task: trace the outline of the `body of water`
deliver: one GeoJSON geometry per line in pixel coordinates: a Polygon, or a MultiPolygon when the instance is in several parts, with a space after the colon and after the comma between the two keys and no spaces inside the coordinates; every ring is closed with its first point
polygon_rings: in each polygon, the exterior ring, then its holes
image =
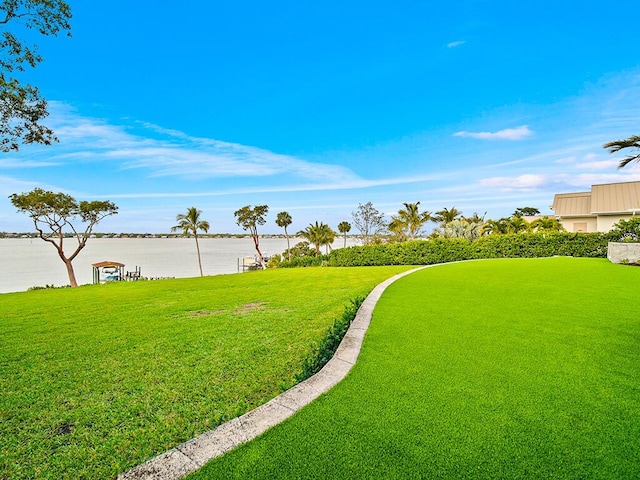
{"type": "MultiPolygon", "coordinates": [[[[192,277],[200,276],[194,238],[92,238],[73,262],[78,284],[87,284],[93,281],[92,264],[103,261],[115,261],[125,264],[125,271],[131,271],[140,266],[142,276],[151,278],[164,277],[192,277]]],[[[22,239],[0,239],[0,257],[2,264],[2,273],[0,277],[0,293],[23,291],[31,287],[50,285],[61,286],[69,284],[66,268],[53,246],[38,238],[22,239]]],[[[256,255],[252,239],[248,238],[199,238],[203,271],[205,275],[238,273],[238,258],[256,255]]],[[[264,255],[281,254],[287,247],[286,238],[262,238],[259,244],[264,255]]],[[[65,251],[69,256],[77,244],[74,239],[68,238],[65,242],[65,251]]],[[[339,238],[334,244],[334,248],[343,246],[343,239],[339,238]]],[[[291,238],[291,246],[301,240],[291,238]]],[[[353,244],[353,239],[348,239],[347,245],[353,244]]]]}

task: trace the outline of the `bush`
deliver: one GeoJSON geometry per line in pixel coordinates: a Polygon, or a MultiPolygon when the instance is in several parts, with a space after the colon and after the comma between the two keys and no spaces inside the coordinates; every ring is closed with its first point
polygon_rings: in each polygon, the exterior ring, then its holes
{"type": "Polygon", "coordinates": [[[637,242],[640,242],[640,217],[634,217],[628,220],[620,220],[609,233],[610,241],[637,242]]]}
{"type": "Polygon", "coordinates": [[[428,240],[419,240],[393,244],[350,247],[333,251],[328,257],[328,264],[334,266],[426,265],[473,259],[494,258],[524,258],[558,256],[593,257],[606,257],[609,238],[608,234],[596,233],[576,233],[554,232],[552,233],[525,233],[485,236],[474,241],[458,238],[436,238],[428,240]]]}
{"type": "Polygon", "coordinates": [[[358,310],[364,301],[364,297],[358,296],[345,306],[344,312],[340,318],[335,320],[332,326],[328,329],[320,343],[313,346],[310,354],[304,359],[301,371],[295,375],[295,381],[298,383],[305,380],[321,370],[333,356],[347,331],[352,321],[354,320],[358,310]]]}

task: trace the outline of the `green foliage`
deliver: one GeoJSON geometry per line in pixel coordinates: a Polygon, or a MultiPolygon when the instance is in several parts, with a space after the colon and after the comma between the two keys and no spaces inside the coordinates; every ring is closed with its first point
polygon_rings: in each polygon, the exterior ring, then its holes
{"type": "Polygon", "coordinates": [[[247,205],[234,212],[234,216],[236,217],[236,223],[244,229],[249,231],[259,258],[263,268],[266,268],[262,253],[259,246],[258,226],[266,224],[266,217],[269,207],[266,205],[257,205],[252,208],[251,205],[247,205]]]}
{"type": "Polygon", "coordinates": [[[554,256],[599,257],[606,258],[608,238],[607,234],[595,233],[575,233],[556,232],[552,233],[526,233],[484,236],[472,241],[460,238],[438,238],[427,240],[419,240],[393,244],[358,246],[333,251],[329,256],[329,264],[333,266],[410,265],[426,265],[474,259],[493,258],[508,258],[521,257],[525,258],[554,256]]]}
{"type": "Polygon", "coordinates": [[[175,226],[171,227],[171,232],[183,230],[183,235],[187,236],[193,234],[195,239],[200,275],[203,276],[203,272],[200,252],[198,240],[198,230],[201,230],[206,233],[210,228],[210,223],[200,218],[202,211],[194,207],[188,207],[186,214],[178,214],[175,220],[179,223],[175,226]]]}
{"type": "Polygon", "coordinates": [[[52,130],[40,123],[48,114],[46,101],[41,95],[37,87],[24,83],[16,77],[16,72],[23,72],[26,67],[35,67],[43,60],[37,51],[37,46],[28,44],[6,28],[15,27],[14,31],[27,30],[34,31],[44,36],[57,35],[61,30],[69,35],[71,12],[66,2],[59,0],[3,0],[0,4],[0,26],[3,30],[0,34],[0,151],[6,152],[19,149],[19,143],[27,144],[36,143],[48,145],[57,140],[52,130]]]}
{"type": "Polygon", "coordinates": [[[352,300],[345,307],[342,316],[334,321],[333,325],[328,329],[320,342],[313,345],[312,349],[308,356],[304,359],[301,371],[295,375],[295,381],[298,383],[305,380],[321,370],[333,356],[352,322],[355,318],[359,308],[365,300],[361,295],[352,300]]]}
{"type": "Polygon", "coordinates": [[[640,242],[640,217],[633,217],[628,220],[620,220],[609,233],[609,238],[613,241],[617,241],[640,242]]]}
{"type": "Polygon", "coordinates": [[[20,213],[25,213],[30,216],[41,239],[49,243],[55,247],[59,256],[66,266],[71,286],[76,287],[77,283],[73,270],[72,261],[84,247],[94,228],[103,218],[117,214],[118,207],[110,201],[78,201],[74,198],[61,192],[57,193],[37,188],[27,193],[10,195],[10,200],[20,213]],[[70,255],[65,252],[63,246],[65,236],[70,230],[77,241],[77,247],[70,255]],[[78,216],[85,225],[83,231],[75,222],[78,216]]]}
{"type": "Polygon", "coordinates": [[[365,204],[359,204],[358,209],[352,213],[352,219],[355,226],[360,232],[361,237],[364,244],[367,245],[374,243],[377,236],[381,234],[385,230],[386,226],[384,219],[384,214],[379,211],[373,206],[372,202],[368,202],[365,204]]]}
{"type": "Polygon", "coordinates": [[[316,220],[315,224],[311,224],[305,229],[298,232],[298,236],[305,238],[307,241],[315,246],[314,253],[317,257],[320,253],[320,247],[325,246],[329,247],[335,239],[337,235],[328,225],[322,222],[317,222],[316,220]]]}
{"type": "Polygon", "coordinates": [[[540,210],[534,207],[518,207],[511,216],[533,216],[540,215],[540,210]]]}
{"type": "Polygon", "coordinates": [[[420,212],[419,209],[420,202],[414,203],[403,203],[404,208],[399,210],[397,214],[393,216],[387,228],[398,237],[401,241],[405,238],[414,239],[417,235],[421,234],[422,228],[424,224],[431,220],[431,212],[420,212]]]}
{"type": "Polygon", "coordinates": [[[446,208],[446,207],[439,211],[435,212],[435,215],[433,216],[433,220],[440,223],[440,226],[443,227],[448,223],[453,221],[462,216],[462,212],[457,209],[454,205],[451,209],[446,208]]]}
{"type": "MultiPolygon", "coordinates": [[[[640,151],[640,136],[634,135],[625,139],[612,141],[603,145],[604,148],[608,149],[611,154],[628,148],[635,152],[640,151]]],[[[632,153],[620,161],[618,168],[622,168],[632,162],[636,162],[640,161],[640,153],[632,153]]]]}

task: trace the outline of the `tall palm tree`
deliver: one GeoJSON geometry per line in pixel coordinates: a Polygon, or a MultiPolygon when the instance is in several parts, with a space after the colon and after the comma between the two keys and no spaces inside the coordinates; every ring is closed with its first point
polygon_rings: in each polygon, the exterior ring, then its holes
{"type": "Polygon", "coordinates": [[[461,211],[457,210],[454,205],[451,209],[445,208],[439,211],[435,212],[434,220],[440,223],[443,228],[446,224],[455,220],[462,215],[461,211]]]}
{"type": "Polygon", "coordinates": [[[177,225],[172,227],[170,231],[174,232],[182,230],[184,235],[187,236],[192,233],[193,233],[195,239],[200,275],[203,276],[200,251],[198,240],[198,229],[206,233],[210,229],[210,224],[206,221],[200,219],[201,211],[194,207],[190,207],[185,214],[177,214],[176,219],[177,225]]]}
{"type": "Polygon", "coordinates": [[[287,241],[287,259],[290,260],[290,243],[287,228],[292,222],[292,217],[288,212],[284,211],[278,213],[276,219],[275,223],[280,227],[284,228],[285,234],[287,241]]]}
{"type": "Polygon", "coordinates": [[[398,228],[403,225],[411,239],[415,239],[416,235],[420,233],[422,226],[427,222],[431,220],[431,212],[419,212],[419,206],[420,202],[414,203],[403,203],[405,208],[399,210],[397,216],[392,216],[392,228],[398,228]]]}
{"type": "MultiPolygon", "coordinates": [[[[627,148],[637,149],[640,150],[640,136],[635,135],[626,139],[609,142],[603,145],[604,148],[608,149],[610,153],[614,153],[627,148]]],[[[628,164],[632,162],[640,162],[640,153],[632,154],[623,159],[619,163],[618,168],[623,168],[628,164]]]]}
{"type": "Polygon", "coordinates": [[[343,221],[338,224],[338,231],[343,234],[344,238],[344,248],[346,248],[347,234],[351,229],[351,225],[348,221],[343,221]]]}

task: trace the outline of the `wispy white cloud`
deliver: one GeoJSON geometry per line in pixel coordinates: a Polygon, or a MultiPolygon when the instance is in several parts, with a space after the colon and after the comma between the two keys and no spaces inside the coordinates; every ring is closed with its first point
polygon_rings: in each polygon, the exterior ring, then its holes
{"type": "Polygon", "coordinates": [[[350,190],[358,190],[379,187],[415,184],[431,182],[447,177],[459,176],[461,172],[450,172],[446,174],[405,177],[399,177],[380,179],[347,179],[341,182],[276,185],[267,185],[260,187],[234,188],[218,189],[214,191],[184,192],[135,192],[106,194],[105,197],[116,199],[121,198],[156,198],[209,197],[266,193],[312,192],[350,190]]]}
{"type": "Polygon", "coordinates": [[[610,171],[614,170],[618,165],[618,161],[614,159],[609,160],[604,160],[584,162],[576,164],[576,167],[580,169],[595,170],[606,170],[610,171]]]}
{"type": "Polygon", "coordinates": [[[50,166],[60,162],[66,163],[108,160],[117,163],[116,168],[147,170],[149,177],[169,177],[188,179],[199,179],[233,177],[263,177],[279,175],[289,176],[313,182],[341,182],[360,178],[351,169],[340,165],[313,162],[251,146],[205,138],[194,137],[176,130],[164,129],[149,123],[135,122],[116,126],[100,119],[82,116],[66,105],[59,102],[52,102],[51,113],[51,123],[60,141],[52,155],[52,150],[39,149],[43,158],[31,160],[32,166],[50,166]]]}
{"type": "Polygon", "coordinates": [[[454,136],[459,137],[466,137],[484,140],[522,140],[530,137],[533,135],[533,131],[528,128],[527,124],[516,128],[506,129],[494,132],[475,132],[461,131],[454,133],[454,136]]]}
{"type": "Polygon", "coordinates": [[[548,184],[550,180],[546,175],[532,174],[525,174],[520,176],[510,177],[505,176],[501,177],[495,177],[480,179],[479,184],[484,187],[496,188],[508,191],[513,190],[525,190],[534,189],[548,184]]]}
{"type": "Polygon", "coordinates": [[[454,41],[447,44],[447,47],[450,48],[454,48],[462,45],[466,43],[466,41],[462,40],[458,40],[460,41],[454,41]]]}

